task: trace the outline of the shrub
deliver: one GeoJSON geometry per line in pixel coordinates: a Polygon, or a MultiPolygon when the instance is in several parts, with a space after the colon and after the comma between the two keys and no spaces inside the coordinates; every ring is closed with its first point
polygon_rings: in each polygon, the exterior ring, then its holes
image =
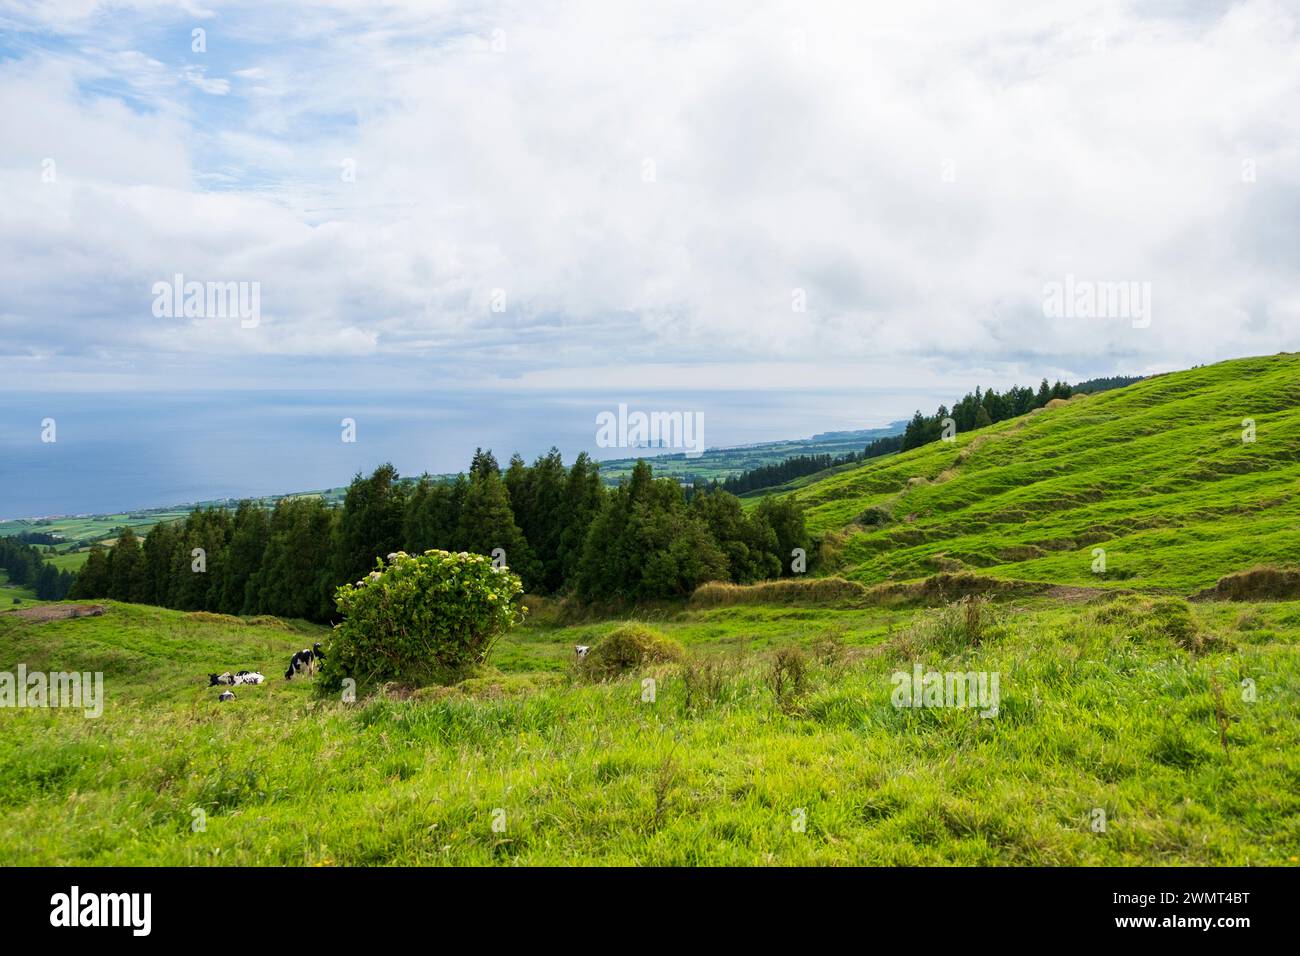
{"type": "Polygon", "coordinates": [[[343,617],[327,646],[324,668],[325,687],[338,687],[345,676],[367,683],[385,679],[422,683],[448,680],[461,675],[466,667],[482,663],[498,638],[522,619],[527,609],[516,602],[522,591],[519,577],[504,568],[494,568],[490,559],[482,555],[431,550],[414,557],[401,552],[390,555],[387,568],[382,561],[364,580],[337,588],[335,600],[343,617]]]}
{"type": "Polygon", "coordinates": [[[802,694],[807,673],[807,658],[801,648],[795,646],[780,648],[774,656],[767,672],[766,681],[773,694],[777,704],[782,710],[789,710],[798,697],[802,694]]]}
{"type": "Polygon", "coordinates": [[[1116,626],[1130,633],[1133,638],[1140,640],[1165,640],[1195,655],[1229,647],[1228,642],[1216,635],[1203,631],[1194,616],[1188,602],[1180,598],[1168,597],[1145,599],[1134,596],[1123,596],[1098,609],[1093,616],[1098,623],[1116,626]]]}
{"type": "Polygon", "coordinates": [[[688,660],[681,670],[684,694],[684,711],[689,712],[697,706],[711,704],[719,701],[727,689],[728,681],[727,666],[716,656],[711,655],[688,660]]]}
{"type": "Polygon", "coordinates": [[[682,646],[658,631],[643,624],[632,622],[618,627],[592,647],[581,661],[580,670],[585,677],[595,680],[603,680],[613,678],[645,665],[681,661],[685,655],[682,646]]]}
{"type": "Polygon", "coordinates": [[[1001,636],[1006,629],[1004,617],[987,599],[973,594],[921,617],[895,642],[901,656],[915,660],[931,653],[943,657],[955,656],[1001,636]]]}

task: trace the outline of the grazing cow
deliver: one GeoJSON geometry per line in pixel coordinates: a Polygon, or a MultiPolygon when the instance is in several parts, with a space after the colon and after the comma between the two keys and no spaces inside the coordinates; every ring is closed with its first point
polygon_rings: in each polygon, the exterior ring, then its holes
{"type": "Polygon", "coordinates": [[[314,644],[312,649],[304,649],[294,654],[290,662],[285,675],[285,680],[290,680],[296,675],[301,673],[314,674],[317,668],[316,661],[325,659],[319,642],[314,644]]]}
{"type": "Polygon", "coordinates": [[[580,661],[587,656],[588,651],[590,650],[590,646],[586,645],[575,645],[575,651],[577,659],[580,661]]]}
{"type": "Polygon", "coordinates": [[[226,690],[219,695],[219,702],[225,702],[235,700],[235,694],[231,690],[226,690]]]}

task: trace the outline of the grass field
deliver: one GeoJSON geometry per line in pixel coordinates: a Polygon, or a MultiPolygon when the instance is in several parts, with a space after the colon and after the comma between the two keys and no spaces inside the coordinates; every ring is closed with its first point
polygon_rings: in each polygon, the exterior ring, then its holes
{"type": "Polygon", "coordinates": [[[798,491],[824,544],[822,571],[848,575],[763,587],[702,589],[692,601],[635,614],[682,647],[681,658],[596,683],[574,668],[574,644],[599,644],[624,621],[582,618],[562,602],[529,599],[531,621],[505,637],[480,673],[453,686],[365,688],[353,702],[281,676],[292,651],[330,637],[328,628],[267,618],[249,620],[107,602],[104,616],[40,622],[0,613],[0,669],[102,671],[107,701],[99,719],[60,709],[0,709],[0,864],[695,864],[1297,865],[1300,852],[1300,600],[1221,602],[1186,599],[1221,576],[1259,564],[1300,565],[1296,486],[1300,478],[1300,357],[1276,355],[1164,376],[802,484],[798,491]],[[897,707],[896,676],[914,669],[999,679],[996,716],[968,706],[897,707]],[[965,570],[1005,584],[997,601],[946,602],[929,574],[965,570]],[[220,704],[206,673],[248,668],[270,679],[220,704]],[[1094,546],[1107,549],[1107,573],[1092,572],[1094,546]],[[1256,443],[1241,443],[1243,417],[1256,419],[1256,443]]]}
{"type": "Polygon", "coordinates": [[[4,569],[0,569],[0,612],[11,609],[24,607],[37,603],[34,591],[29,588],[11,584],[8,579],[8,574],[4,569]]]}
{"type": "Polygon", "coordinates": [[[964,644],[946,608],[897,611],[742,607],[678,612],[658,624],[689,649],[688,664],[658,667],[656,700],[644,703],[641,673],[605,684],[584,685],[568,666],[574,641],[596,639],[615,624],[523,628],[505,643],[495,671],[454,688],[372,697],[350,704],[283,681],[280,670],[291,651],[321,635],[316,628],[121,605],[98,617],[39,624],[0,618],[0,658],[36,669],[103,670],[108,705],[99,720],[60,710],[0,711],[0,864],[386,864],[595,863],[674,864],[952,863],[963,864],[1294,864],[1300,851],[1299,604],[1162,606],[1124,599],[1068,608],[1041,601],[994,608],[979,645],[964,644]],[[1000,714],[986,721],[969,709],[896,709],[890,676],[916,659],[940,670],[1000,672],[1000,714]],[[805,646],[810,667],[803,691],[779,701],[766,681],[774,646],[805,646]],[[238,701],[219,705],[203,674],[247,667],[269,674],[269,685],[237,689],[238,701]],[[1178,643],[1186,615],[1218,642],[1197,653],[1178,643]],[[686,671],[712,668],[713,684],[699,680],[688,705],[686,671]],[[1243,700],[1242,679],[1255,681],[1255,700],[1243,700]]]}

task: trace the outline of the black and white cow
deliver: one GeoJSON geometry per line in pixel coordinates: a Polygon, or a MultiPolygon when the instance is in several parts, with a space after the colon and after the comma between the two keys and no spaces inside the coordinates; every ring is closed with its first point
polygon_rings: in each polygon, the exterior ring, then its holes
{"type": "Polygon", "coordinates": [[[222,674],[209,674],[210,686],[223,686],[254,685],[261,684],[265,679],[263,675],[257,672],[244,670],[232,675],[229,671],[222,674]]]}
{"type": "Polygon", "coordinates": [[[298,674],[315,674],[317,667],[316,662],[325,658],[319,642],[314,644],[312,649],[304,649],[294,654],[290,662],[285,675],[285,679],[290,680],[298,674]]]}
{"type": "Polygon", "coordinates": [[[235,694],[231,690],[226,690],[220,694],[218,698],[220,702],[226,702],[235,700],[235,694]]]}

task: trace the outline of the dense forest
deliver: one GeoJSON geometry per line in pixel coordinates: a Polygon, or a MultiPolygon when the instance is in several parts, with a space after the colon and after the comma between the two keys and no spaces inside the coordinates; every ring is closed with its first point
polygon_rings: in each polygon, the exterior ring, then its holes
{"type": "Polygon", "coordinates": [[[31,589],[38,600],[63,600],[68,594],[75,577],[67,570],[60,571],[47,561],[38,549],[17,537],[11,538],[0,538],[0,569],[6,571],[9,583],[31,589]]]}
{"type": "Polygon", "coordinates": [[[687,497],[678,481],[654,478],[649,463],[638,462],[629,479],[613,490],[603,486],[597,465],[584,453],[567,469],[555,449],[528,465],[516,454],[503,471],[490,451],[477,451],[468,472],[451,481],[403,482],[389,463],[351,482],[341,507],[331,508],[314,495],[281,499],[271,511],[246,501],[234,509],[196,509],[184,521],[155,525],[142,541],[127,528],[111,550],[95,546],[71,590],[74,598],[104,598],[242,615],[267,614],[324,621],[334,616],[333,593],[338,584],[357,580],[374,569],[376,558],[401,549],[416,554],[432,548],[492,555],[498,548],[531,594],[571,593],[585,601],[631,601],[685,596],[706,580],[746,583],[790,573],[792,550],[810,545],[801,510],[792,500],[771,498],[746,513],[734,494],[712,489],[687,497]]]}

